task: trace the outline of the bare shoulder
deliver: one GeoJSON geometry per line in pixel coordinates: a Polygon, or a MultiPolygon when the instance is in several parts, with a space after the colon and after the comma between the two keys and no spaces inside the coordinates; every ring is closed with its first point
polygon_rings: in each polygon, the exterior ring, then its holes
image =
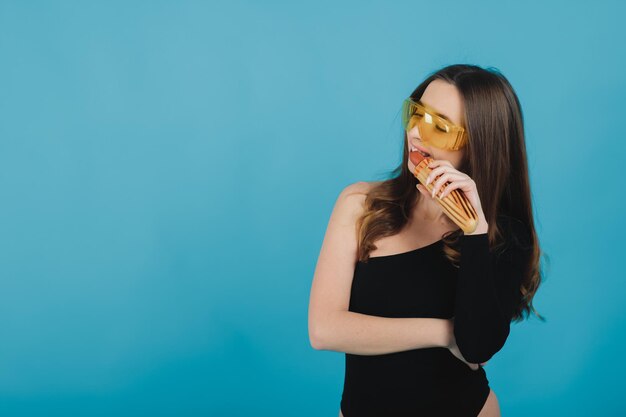
{"type": "Polygon", "coordinates": [[[372,188],[380,183],[380,181],[373,182],[359,181],[348,185],[343,189],[338,198],[338,202],[348,206],[357,212],[362,209],[363,202],[372,188]]]}
{"type": "Polygon", "coordinates": [[[373,181],[369,182],[365,181],[359,181],[348,185],[343,189],[336,201],[331,219],[336,221],[339,218],[344,218],[342,223],[349,222],[354,228],[356,221],[363,213],[365,209],[365,201],[371,190],[383,182],[384,181],[373,181]]]}
{"type": "Polygon", "coordinates": [[[353,227],[357,218],[362,214],[365,208],[364,203],[367,196],[371,189],[380,183],[380,181],[371,182],[359,181],[348,185],[343,189],[337,198],[331,217],[331,223],[342,223],[345,227],[349,225],[353,227]]]}
{"type": "Polygon", "coordinates": [[[359,182],[352,183],[348,185],[342,190],[342,194],[347,195],[361,195],[365,196],[375,184],[374,182],[359,181],[359,182]]]}

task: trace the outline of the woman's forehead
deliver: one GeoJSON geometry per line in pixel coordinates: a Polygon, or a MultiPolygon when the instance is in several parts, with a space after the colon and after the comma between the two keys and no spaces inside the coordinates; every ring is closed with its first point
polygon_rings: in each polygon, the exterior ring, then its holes
{"type": "Polygon", "coordinates": [[[430,107],[436,111],[445,118],[458,125],[463,125],[463,102],[457,88],[453,85],[442,80],[436,79],[429,84],[422,95],[421,102],[430,107]]]}

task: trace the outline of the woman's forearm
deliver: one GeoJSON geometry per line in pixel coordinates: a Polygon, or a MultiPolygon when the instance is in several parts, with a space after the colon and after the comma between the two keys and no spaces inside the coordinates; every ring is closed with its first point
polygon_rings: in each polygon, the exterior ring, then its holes
{"type": "Polygon", "coordinates": [[[377,355],[423,348],[444,347],[448,345],[453,330],[453,326],[450,320],[435,318],[391,318],[368,315],[349,311],[341,311],[332,314],[328,317],[316,339],[316,349],[342,352],[361,355],[377,355]]]}

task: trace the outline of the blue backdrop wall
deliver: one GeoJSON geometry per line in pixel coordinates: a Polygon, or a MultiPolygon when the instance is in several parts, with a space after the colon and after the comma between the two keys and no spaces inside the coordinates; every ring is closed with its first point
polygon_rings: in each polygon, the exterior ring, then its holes
{"type": "Polygon", "coordinates": [[[337,416],[343,380],[343,353],[313,350],[308,339],[307,310],[313,272],[329,216],[338,193],[351,182],[377,180],[401,161],[402,137],[399,116],[401,101],[432,71],[455,62],[497,67],[511,82],[523,105],[538,234],[550,262],[534,305],[547,319],[514,324],[507,345],[484,367],[505,416],[623,415],[622,380],[626,370],[621,354],[626,328],[622,238],[625,234],[623,184],[626,49],[623,1],[578,2],[448,1],[444,5],[420,1],[211,2],[191,1],[0,1],[0,415],[84,415],[337,416]]]}

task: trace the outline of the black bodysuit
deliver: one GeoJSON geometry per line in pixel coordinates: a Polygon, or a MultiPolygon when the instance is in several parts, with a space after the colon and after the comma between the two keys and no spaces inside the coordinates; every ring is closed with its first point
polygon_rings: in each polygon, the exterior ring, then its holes
{"type": "MultiPolygon", "coordinates": [[[[506,241],[505,247],[490,251],[486,234],[462,235],[460,245],[461,256],[459,268],[455,268],[443,255],[443,240],[410,251],[386,256],[370,257],[367,262],[356,262],[348,310],[370,315],[395,318],[408,317],[454,318],[454,332],[458,348],[465,359],[471,363],[485,362],[501,349],[509,334],[512,314],[521,301],[520,284],[524,267],[531,253],[528,230],[523,223],[506,216],[499,216],[498,223],[506,241]]],[[[491,390],[483,367],[474,370],[456,357],[447,348],[437,347],[411,350],[379,355],[345,354],[345,376],[340,408],[344,417],[454,416],[459,417],[478,416],[491,390]]]]}

